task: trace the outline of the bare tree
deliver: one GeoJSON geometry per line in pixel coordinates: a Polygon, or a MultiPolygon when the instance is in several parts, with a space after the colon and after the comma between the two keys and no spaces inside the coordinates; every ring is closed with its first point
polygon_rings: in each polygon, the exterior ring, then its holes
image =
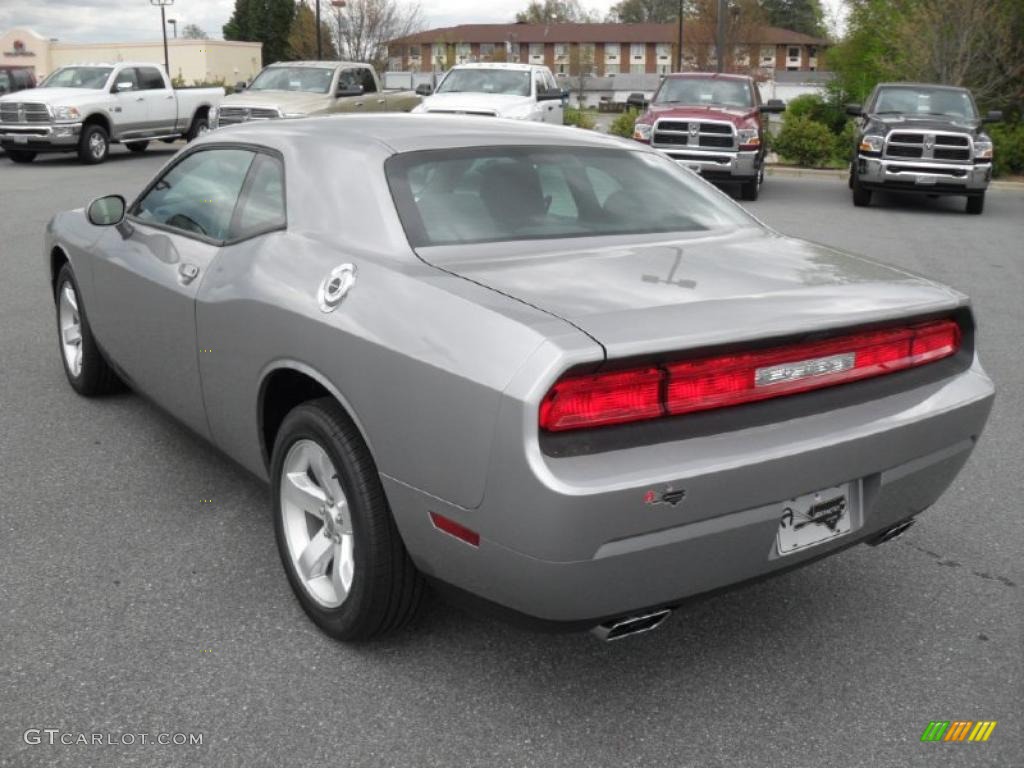
{"type": "Polygon", "coordinates": [[[407,2],[400,0],[347,0],[342,6],[335,5],[333,9],[333,32],[341,58],[346,60],[368,62],[383,71],[386,62],[388,41],[408,35],[424,29],[424,22],[420,6],[414,0],[407,2]]]}

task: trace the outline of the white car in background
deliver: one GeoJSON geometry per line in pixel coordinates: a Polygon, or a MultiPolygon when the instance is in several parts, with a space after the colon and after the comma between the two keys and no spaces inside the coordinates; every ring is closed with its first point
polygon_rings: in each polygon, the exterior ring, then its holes
{"type": "Polygon", "coordinates": [[[557,85],[549,67],[517,63],[475,63],[458,65],[448,71],[431,95],[412,111],[418,113],[439,113],[477,115],[562,124],[564,103],[567,94],[557,85]]]}

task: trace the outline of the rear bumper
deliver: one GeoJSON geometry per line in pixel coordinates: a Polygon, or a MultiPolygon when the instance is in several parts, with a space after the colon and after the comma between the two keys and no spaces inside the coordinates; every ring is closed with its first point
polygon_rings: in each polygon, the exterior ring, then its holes
{"type": "Polygon", "coordinates": [[[678,149],[654,148],[682,165],[699,173],[710,180],[739,181],[755,179],[760,171],[760,162],[757,151],[735,151],[725,150],[719,151],[682,148],[678,149]]]}
{"type": "Polygon", "coordinates": [[[77,146],[81,130],[81,123],[63,123],[59,124],[16,125],[0,124],[0,145],[5,149],[23,150],[40,152],[74,150],[77,146]]]}
{"type": "Polygon", "coordinates": [[[909,159],[900,161],[860,155],[858,159],[858,180],[865,188],[918,192],[926,194],[966,194],[983,192],[991,181],[992,164],[962,164],[938,163],[909,159]]]}
{"type": "Polygon", "coordinates": [[[776,425],[594,455],[559,459],[534,455],[522,466],[496,456],[483,504],[473,511],[455,507],[387,477],[384,484],[400,530],[416,565],[429,576],[520,614],[547,622],[595,623],[652,607],[668,605],[797,566],[865,540],[924,510],[937,500],[967,460],[984,427],[993,399],[992,383],[976,363],[950,380],[900,393],[868,406],[875,416],[865,420],[865,406],[850,407],[776,425]],[[850,533],[788,555],[779,555],[776,543],[779,522],[788,499],[847,482],[855,499],[850,533]],[[434,529],[427,511],[439,512],[482,534],[477,548],[434,529]],[[648,489],[685,488],[686,498],[676,506],[643,503],[648,489]]]}

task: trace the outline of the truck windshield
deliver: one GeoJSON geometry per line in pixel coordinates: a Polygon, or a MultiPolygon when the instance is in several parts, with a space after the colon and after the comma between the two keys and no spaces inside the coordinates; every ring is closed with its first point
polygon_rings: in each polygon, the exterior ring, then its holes
{"type": "Polygon", "coordinates": [[[653,104],[673,104],[736,107],[748,108],[753,106],[752,94],[748,83],[744,81],[704,78],[666,78],[653,100],[653,104]]]}
{"type": "Polygon", "coordinates": [[[709,190],[701,180],[661,155],[645,151],[567,146],[479,147],[414,152],[394,155],[384,167],[405,232],[413,247],[562,238],[703,231],[757,227],[756,222],[738,206],[709,190]]]}
{"type": "Polygon", "coordinates": [[[112,67],[80,66],[60,68],[48,76],[39,87],[46,88],[60,88],[102,89],[112,71],[112,67]]]}
{"type": "Polygon", "coordinates": [[[946,88],[933,88],[925,86],[880,87],[873,112],[877,114],[892,114],[928,116],[941,116],[970,119],[976,119],[977,113],[969,92],[962,90],[946,88]]]}
{"type": "Polygon", "coordinates": [[[437,88],[437,93],[452,93],[463,92],[526,96],[530,96],[530,73],[526,71],[476,68],[472,69],[453,69],[437,88]]]}
{"type": "Polygon", "coordinates": [[[253,81],[247,90],[256,91],[266,91],[270,90],[318,93],[328,93],[334,72],[334,68],[327,68],[275,66],[263,70],[253,81]]]}

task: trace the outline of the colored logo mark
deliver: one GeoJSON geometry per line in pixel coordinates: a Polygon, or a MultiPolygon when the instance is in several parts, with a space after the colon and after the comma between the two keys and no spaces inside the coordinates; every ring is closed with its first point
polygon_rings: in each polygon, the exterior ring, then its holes
{"type": "Polygon", "coordinates": [[[976,742],[988,741],[998,721],[931,721],[923,732],[920,741],[925,742],[961,742],[965,741],[976,742]]]}

